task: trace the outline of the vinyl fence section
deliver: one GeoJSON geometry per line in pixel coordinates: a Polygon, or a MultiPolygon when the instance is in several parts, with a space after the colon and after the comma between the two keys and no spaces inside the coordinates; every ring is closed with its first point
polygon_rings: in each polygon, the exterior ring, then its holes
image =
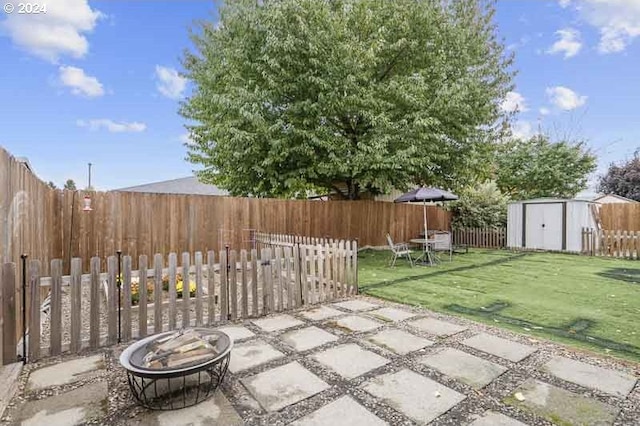
{"type": "Polygon", "coordinates": [[[582,228],[582,253],[587,255],[628,259],[640,259],[640,231],[615,230],[597,230],[590,228],[582,228]]]}
{"type": "MultiPolygon", "coordinates": [[[[185,327],[218,325],[241,318],[258,317],[274,312],[291,310],[303,306],[346,297],[357,293],[357,246],[355,242],[340,240],[330,244],[277,246],[245,251],[227,250],[163,255],[158,253],[152,257],[141,255],[136,261],[140,268],[134,271],[132,255],[122,256],[120,266],[115,255],[105,260],[97,257],[90,258],[90,274],[81,273],[82,258],[72,258],[71,275],[62,275],[62,260],[54,259],[49,264],[50,276],[42,275],[43,265],[40,260],[29,260],[27,266],[27,305],[31,307],[27,320],[27,354],[30,362],[46,356],[73,353],[115,344],[120,340],[125,342],[151,334],[185,327]],[[118,286],[122,308],[118,309],[118,286]],[[43,300],[41,288],[47,295],[43,300]]],[[[12,296],[16,270],[16,263],[4,263],[1,269],[3,296],[1,305],[5,320],[2,329],[2,362],[6,364],[16,360],[18,353],[22,353],[16,325],[12,320],[21,303],[12,296]]]]}
{"type": "Polygon", "coordinates": [[[465,228],[463,229],[454,229],[452,232],[454,246],[463,246],[479,248],[502,248],[506,247],[506,228],[465,228]]]}

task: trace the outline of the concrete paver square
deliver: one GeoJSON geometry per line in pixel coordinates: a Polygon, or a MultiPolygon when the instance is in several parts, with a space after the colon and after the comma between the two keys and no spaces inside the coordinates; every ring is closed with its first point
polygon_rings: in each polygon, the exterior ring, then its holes
{"type": "Polygon", "coordinates": [[[220,327],[216,329],[226,334],[230,337],[232,341],[236,342],[236,341],[249,338],[255,336],[255,334],[244,326],[233,325],[231,326],[220,327]]]}
{"type": "Polygon", "coordinates": [[[96,355],[85,357],[59,363],[46,367],[41,368],[30,373],[28,384],[29,389],[34,390],[42,389],[53,386],[57,386],[72,383],[89,376],[91,372],[104,368],[104,359],[103,355],[96,355]]]}
{"type": "Polygon", "coordinates": [[[379,307],[379,305],[371,303],[361,300],[349,300],[351,301],[346,301],[332,304],[335,306],[354,312],[364,311],[379,307]]]}
{"type": "Polygon", "coordinates": [[[368,338],[367,340],[377,345],[390,350],[398,354],[403,355],[434,344],[432,341],[412,334],[402,330],[392,329],[386,329],[368,338]]]}
{"type": "Polygon", "coordinates": [[[373,330],[383,325],[373,320],[354,315],[343,317],[328,321],[326,325],[346,333],[361,332],[365,332],[373,330]]]}
{"type": "Polygon", "coordinates": [[[438,336],[449,336],[458,333],[467,329],[466,327],[432,318],[423,318],[418,320],[407,323],[411,326],[419,329],[425,332],[438,336]]]}
{"type": "Polygon", "coordinates": [[[554,357],[546,364],[542,368],[559,378],[585,387],[596,389],[611,395],[624,398],[631,392],[635,385],[636,380],[633,376],[612,370],[599,367],[562,357],[554,357]]]}
{"type": "Polygon", "coordinates": [[[361,387],[366,391],[418,423],[426,424],[443,414],[465,399],[465,396],[445,386],[406,368],[397,372],[380,375],[364,383],[361,387]]]}
{"type": "Polygon", "coordinates": [[[519,421],[507,416],[500,413],[495,412],[491,411],[487,411],[473,421],[469,426],[527,426],[527,425],[519,421]]]}
{"type": "Polygon", "coordinates": [[[21,407],[16,419],[18,424],[33,426],[52,425],[69,426],[83,424],[89,421],[99,419],[106,415],[108,389],[106,381],[98,381],[61,394],[38,400],[25,402],[21,407]]]}
{"type": "Polygon", "coordinates": [[[315,326],[311,326],[306,328],[287,332],[280,336],[281,339],[295,350],[298,351],[304,351],[338,340],[338,337],[315,326]]]}
{"type": "Polygon", "coordinates": [[[337,346],[318,353],[311,356],[312,358],[334,371],[341,376],[348,379],[352,379],[376,368],[383,366],[389,362],[387,359],[364,349],[356,344],[344,344],[346,345],[337,346]]]}
{"type": "Polygon", "coordinates": [[[512,395],[506,398],[504,402],[522,409],[530,411],[556,424],[578,425],[591,426],[612,424],[620,409],[594,399],[585,397],[537,380],[529,378],[518,388],[513,393],[520,392],[525,399],[521,402],[512,395]]]}
{"type": "Polygon", "coordinates": [[[384,426],[389,424],[373,414],[349,396],[343,396],[333,402],[298,420],[290,424],[292,426],[315,426],[338,425],[361,426],[384,426]]]}
{"type": "Polygon", "coordinates": [[[140,423],[135,423],[141,426],[200,426],[213,425],[240,426],[244,424],[241,418],[222,392],[217,391],[212,397],[196,405],[182,409],[162,412],[154,411],[146,411],[144,416],[140,419],[140,423]]]}
{"type": "Polygon", "coordinates": [[[518,362],[525,358],[537,350],[535,347],[530,346],[491,335],[482,333],[461,342],[465,345],[479,350],[508,360],[514,362],[518,362]]]}
{"type": "Polygon", "coordinates": [[[269,332],[273,332],[287,329],[288,328],[299,326],[304,324],[304,322],[299,320],[292,316],[285,314],[254,320],[251,322],[263,330],[269,332]]]}
{"type": "Polygon", "coordinates": [[[272,347],[272,346],[261,340],[255,340],[235,345],[231,353],[231,357],[228,369],[233,373],[234,373],[258,366],[259,365],[284,357],[284,354],[272,347]]]}
{"type": "Polygon", "coordinates": [[[454,378],[475,388],[479,389],[489,384],[499,376],[505,372],[507,368],[456,349],[450,348],[446,348],[436,353],[421,358],[420,362],[439,371],[444,374],[454,378]]]}
{"type": "Polygon", "coordinates": [[[417,314],[410,312],[394,308],[387,307],[367,312],[367,314],[384,321],[390,322],[394,322],[403,321],[409,318],[417,316],[417,314]]]}
{"type": "Polygon", "coordinates": [[[343,314],[343,312],[326,306],[320,306],[320,307],[308,310],[309,311],[304,311],[301,315],[305,318],[309,320],[315,321],[319,321],[338,316],[343,314]]]}
{"type": "Polygon", "coordinates": [[[243,384],[264,409],[268,411],[277,411],[289,405],[293,404],[310,397],[330,387],[328,384],[304,368],[297,362],[291,362],[291,363],[283,365],[241,380],[243,384]]]}

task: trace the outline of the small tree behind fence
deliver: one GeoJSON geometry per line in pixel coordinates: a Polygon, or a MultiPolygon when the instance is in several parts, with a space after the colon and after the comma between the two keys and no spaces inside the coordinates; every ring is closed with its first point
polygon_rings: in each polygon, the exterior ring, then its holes
{"type": "MultiPolygon", "coordinates": [[[[90,274],[82,274],[82,258],[72,258],[70,275],[62,275],[62,259],[53,259],[50,265],[51,276],[42,276],[43,266],[39,260],[28,260],[26,277],[27,353],[30,361],[46,356],[79,352],[143,337],[150,334],[192,326],[216,325],[242,318],[256,317],[357,294],[357,245],[355,241],[336,240],[330,243],[311,245],[299,244],[266,246],[248,251],[227,250],[163,255],[158,253],[150,259],[144,254],[137,259],[138,270],[133,270],[132,256],[122,256],[120,265],[117,256],[107,257],[105,269],[103,259],[96,257],[90,259],[90,274]],[[43,287],[48,295],[44,300],[41,296],[43,287]]],[[[15,361],[22,345],[16,350],[22,328],[17,326],[21,304],[14,296],[16,265],[12,263],[0,264],[3,295],[1,306],[3,316],[2,357],[3,365],[15,361]]]]}
{"type": "Polygon", "coordinates": [[[465,228],[461,229],[454,229],[452,232],[453,240],[453,244],[457,246],[464,246],[480,248],[502,248],[506,247],[506,230],[503,228],[465,228]]]}

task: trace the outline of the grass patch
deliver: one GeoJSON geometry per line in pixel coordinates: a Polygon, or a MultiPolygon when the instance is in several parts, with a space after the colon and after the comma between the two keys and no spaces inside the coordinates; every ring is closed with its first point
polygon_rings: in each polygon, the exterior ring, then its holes
{"type": "Polygon", "coordinates": [[[455,255],[452,262],[445,261],[435,267],[410,267],[407,262],[399,261],[394,268],[388,268],[389,252],[364,251],[359,254],[359,285],[363,293],[407,304],[423,306],[436,311],[463,316],[487,323],[640,362],[640,264],[630,260],[608,259],[564,254],[529,252],[519,253],[501,250],[473,250],[466,254],[455,255]]]}

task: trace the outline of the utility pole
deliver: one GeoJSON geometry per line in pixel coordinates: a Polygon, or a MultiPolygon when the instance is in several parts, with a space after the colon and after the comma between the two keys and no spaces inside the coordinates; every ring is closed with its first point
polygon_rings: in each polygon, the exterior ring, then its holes
{"type": "Polygon", "coordinates": [[[92,164],[90,161],[88,164],[88,189],[90,189],[92,188],[91,183],[91,170],[92,164]]]}

